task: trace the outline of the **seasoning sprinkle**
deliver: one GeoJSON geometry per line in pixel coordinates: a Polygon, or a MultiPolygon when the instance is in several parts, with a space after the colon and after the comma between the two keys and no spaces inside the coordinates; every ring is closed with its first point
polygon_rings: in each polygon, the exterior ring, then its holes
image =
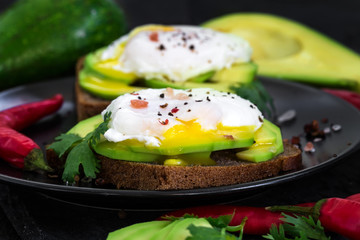
{"type": "Polygon", "coordinates": [[[206,99],[206,100],[210,102],[211,101],[208,95],[206,99]]]}
{"type": "Polygon", "coordinates": [[[166,103],[162,105],[159,106],[162,108],[166,108],[168,105],[168,103],[166,103]]]}
{"type": "Polygon", "coordinates": [[[195,100],[195,102],[202,102],[204,100],[195,100]]]}
{"type": "Polygon", "coordinates": [[[158,33],[156,32],[152,32],[149,36],[150,41],[157,42],[158,42],[158,33]]]}
{"type": "Polygon", "coordinates": [[[230,140],[234,140],[234,137],[231,135],[223,135],[225,138],[230,140]]]}
{"type": "Polygon", "coordinates": [[[165,94],[163,93],[161,93],[159,97],[162,98],[164,98],[165,94]]]}
{"type": "Polygon", "coordinates": [[[184,105],[187,105],[188,103],[189,102],[184,102],[184,105]]]}
{"type": "Polygon", "coordinates": [[[187,112],[191,112],[191,109],[188,109],[187,112]]]}
{"type": "Polygon", "coordinates": [[[167,119],[164,121],[160,121],[159,119],[159,123],[163,125],[167,125],[169,122],[169,120],[167,119]]]}
{"type": "Polygon", "coordinates": [[[171,112],[171,113],[175,113],[179,111],[180,110],[176,107],[172,109],[171,112]]]}
{"type": "Polygon", "coordinates": [[[159,44],[161,45],[157,48],[161,51],[162,51],[166,50],[165,46],[163,44],[159,44]]]}
{"type": "Polygon", "coordinates": [[[157,115],[159,116],[163,116],[162,115],[159,111],[157,115]]]}
{"type": "Polygon", "coordinates": [[[167,114],[170,116],[175,116],[170,112],[167,114]]]}

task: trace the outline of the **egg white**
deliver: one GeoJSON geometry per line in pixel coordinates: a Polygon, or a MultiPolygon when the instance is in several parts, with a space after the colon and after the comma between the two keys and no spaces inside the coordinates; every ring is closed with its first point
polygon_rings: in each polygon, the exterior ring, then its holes
{"type": "Polygon", "coordinates": [[[118,60],[118,64],[114,65],[114,69],[129,73],[134,73],[140,78],[182,82],[206,72],[215,71],[230,67],[236,63],[246,62],[250,61],[252,50],[248,42],[237,36],[219,32],[206,28],[191,26],[170,26],[174,29],[169,31],[169,27],[149,25],[149,27],[143,26],[140,31],[136,29],[131,33],[117,40],[106,49],[102,55],[102,60],[106,60],[115,57],[117,48],[121,45],[124,45],[124,49],[118,60]]]}

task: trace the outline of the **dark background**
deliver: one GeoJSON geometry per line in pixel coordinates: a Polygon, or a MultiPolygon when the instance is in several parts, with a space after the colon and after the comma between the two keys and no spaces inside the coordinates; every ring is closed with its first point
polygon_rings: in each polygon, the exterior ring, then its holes
{"type": "MultiPolygon", "coordinates": [[[[220,16],[225,14],[237,12],[259,12],[275,14],[298,21],[327,35],[344,44],[354,50],[360,53],[360,1],[354,0],[180,0],[176,1],[168,0],[116,0],[124,10],[128,21],[129,29],[139,25],[151,23],[168,24],[200,24],[212,18],[220,16]]],[[[16,0],[0,0],[0,11],[11,5],[16,0]]],[[[77,6],[68,6],[72,8],[77,6]]]]}
{"type": "MultiPolygon", "coordinates": [[[[139,25],[151,23],[170,24],[199,24],[212,18],[229,13],[240,12],[261,12],[275,14],[295,20],[315,29],[327,35],[360,53],[360,1],[354,0],[258,0],[191,0],[178,1],[162,0],[117,0],[125,11],[128,22],[129,29],[139,25]]],[[[154,219],[159,213],[145,212],[134,212],[126,213],[126,218],[123,212],[86,208],[49,200],[37,195],[32,195],[27,192],[22,192],[15,188],[0,184],[0,239],[104,239],[108,232],[134,222],[154,219]]],[[[354,193],[360,192],[360,178],[359,174],[360,164],[360,152],[358,151],[349,159],[345,159],[340,163],[327,169],[316,175],[305,178],[300,181],[283,185],[250,200],[241,203],[253,205],[292,204],[318,200],[322,198],[335,196],[344,197],[354,193]]],[[[0,11],[11,5],[14,1],[0,0],[0,11]]],[[[345,239],[335,235],[332,239],[345,239]]]]}

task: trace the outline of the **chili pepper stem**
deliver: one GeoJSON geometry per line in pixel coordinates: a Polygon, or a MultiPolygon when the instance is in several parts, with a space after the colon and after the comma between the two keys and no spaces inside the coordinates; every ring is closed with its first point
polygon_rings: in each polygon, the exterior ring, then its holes
{"type": "Polygon", "coordinates": [[[325,203],[327,199],[323,199],[319,201],[312,207],[305,207],[289,205],[277,206],[272,206],[264,208],[266,209],[273,212],[279,212],[296,213],[298,214],[307,216],[310,215],[317,221],[320,215],[320,210],[321,206],[325,203]]]}
{"type": "Polygon", "coordinates": [[[52,171],[53,169],[45,162],[43,153],[40,149],[34,148],[35,149],[31,150],[29,154],[25,157],[24,162],[24,170],[31,171],[40,169],[43,170],[48,171],[52,171]]]}

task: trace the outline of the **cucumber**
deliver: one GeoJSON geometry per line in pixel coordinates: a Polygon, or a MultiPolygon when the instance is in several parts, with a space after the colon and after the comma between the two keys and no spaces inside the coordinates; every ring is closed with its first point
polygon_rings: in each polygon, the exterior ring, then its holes
{"type": "Polygon", "coordinates": [[[19,0],[0,15],[0,90],[14,86],[42,80],[67,74],[74,70],[76,61],[85,54],[108,44],[126,32],[125,21],[125,17],[122,10],[116,3],[111,0],[64,0],[60,1],[46,0],[19,0]]]}

